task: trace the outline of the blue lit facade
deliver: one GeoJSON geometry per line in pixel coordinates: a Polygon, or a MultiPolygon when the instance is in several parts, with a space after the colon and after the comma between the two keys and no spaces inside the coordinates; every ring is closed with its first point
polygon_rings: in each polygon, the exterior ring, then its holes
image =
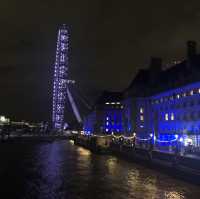
{"type": "Polygon", "coordinates": [[[128,135],[132,135],[135,131],[136,125],[135,120],[137,115],[136,114],[136,106],[135,99],[130,97],[127,97],[129,98],[125,98],[122,102],[123,106],[123,117],[124,131],[123,133],[128,135]]]}
{"type": "Polygon", "coordinates": [[[151,128],[154,132],[156,136],[159,140],[173,140],[177,134],[180,137],[187,137],[191,138],[195,146],[200,146],[200,82],[190,84],[186,86],[175,89],[170,90],[151,97],[151,115],[150,115],[152,127],[151,128]]]}
{"type": "Polygon", "coordinates": [[[93,112],[89,113],[84,119],[84,125],[83,123],[84,128],[83,128],[85,132],[90,132],[94,134],[112,134],[112,133],[116,134],[120,134],[124,133],[124,119],[123,114],[124,106],[121,101],[121,93],[109,92],[105,91],[100,97],[97,101],[97,102],[93,111],[93,112]]]}
{"type": "Polygon", "coordinates": [[[166,146],[176,146],[178,142],[182,142],[186,147],[189,143],[198,148],[200,148],[200,71],[200,55],[196,54],[196,43],[190,40],[187,44],[187,59],[174,62],[172,66],[166,68],[162,66],[162,60],[159,58],[152,58],[149,68],[140,70],[135,77],[127,89],[123,93],[123,98],[113,100],[112,93],[108,93],[108,96],[95,108],[96,114],[95,123],[93,119],[94,126],[96,127],[94,131],[108,134],[115,133],[124,134],[126,135],[136,133],[136,138],[143,140],[151,140],[155,145],[166,146]]]}
{"type": "Polygon", "coordinates": [[[95,132],[95,125],[97,120],[96,119],[96,111],[94,111],[90,113],[87,115],[88,116],[84,118],[83,125],[83,131],[88,134],[94,134],[95,132]]]}
{"type": "Polygon", "coordinates": [[[152,122],[153,122],[151,117],[151,113],[150,100],[149,98],[136,98],[135,102],[136,104],[136,118],[134,122],[135,122],[135,131],[140,138],[144,138],[149,137],[150,134],[153,133],[152,122]]]}
{"type": "Polygon", "coordinates": [[[122,111],[124,107],[123,106],[121,103],[122,102],[106,102],[104,108],[102,112],[102,120],[103,122],[102,127],[103,127],[102,129],[106,134],[110,134],[114,133],[116,134],[120,134],[124,132],[123,117],[123,111],[122,111]]]}

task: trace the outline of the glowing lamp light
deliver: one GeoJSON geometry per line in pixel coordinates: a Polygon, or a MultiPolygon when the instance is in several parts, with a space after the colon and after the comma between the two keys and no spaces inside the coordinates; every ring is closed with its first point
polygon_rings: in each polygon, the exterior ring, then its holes
{"type": "Polygon", "coordinates": [[[152,132],[150,135],[151,139],[153,136],[152,132]]]}
{"type": "Polygon", "coordinates": [[[183,138],[182,137],[178,140],[181,142],[183,142],[183,138]]]}
{"type": "Polygon", "coordinates": [[[0,116],[0,122],[4,122],[2,123],[6,122],[6,120],[5,116],[0,116]]]}
{"type": "Polygon", "coordinates": [[[154,141],[156,140],[156,136],[153,137],[154,141]]]}
{"type": "Polygon", "coordinates": [[[175,133],[175,138],[178,139],[178,135],[176,134],[175,133]]]}
{"type": "Polygon", "coordinates": [[[136,133],[133,133],[134,138],[136,135],[136,133]]]}

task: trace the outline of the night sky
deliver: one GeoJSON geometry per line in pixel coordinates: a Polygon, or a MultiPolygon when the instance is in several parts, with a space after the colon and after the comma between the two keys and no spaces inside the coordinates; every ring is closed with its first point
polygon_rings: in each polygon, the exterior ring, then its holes
{"type": "Polygon", "coordinates": [[[34,121],[49,120],[51,115],[52,96],[52,79],[55,56],[57,33],[57,29],[60,24],[64,23],[68,25],[70,32],[70,78],[76,80],[78,88],[92,101],[103,89],[112,90],[121,90],[128,86],[139,68],[144,68],[148,66],[150,56],[158,56],[163,58],[166,63],[174,59],[179,59],[185,56],[185,42],[191,39],[200,42],[200,1],[184,0],[180,1],[176,0],[171,1],[157,0],[150,1],[144,0],[137,1],[133,0],[126,0],[122,1],[114,0],[58,0],[54,1],[48,0],[36,0],[32,1],[22,0],[7,0],[0,3],[0,23],[1,27],[0,36],[0,115],[5,115],[17,120],[25,119],[34,121]]]}

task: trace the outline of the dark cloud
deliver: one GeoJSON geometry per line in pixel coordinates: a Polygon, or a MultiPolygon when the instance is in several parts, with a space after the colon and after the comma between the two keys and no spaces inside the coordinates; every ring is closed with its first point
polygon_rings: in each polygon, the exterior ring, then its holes
{"type": "Polygon", "coordinates": [[[102,89],[120,90],[126,88],[134,76],[139,68],[147,67],[150,56],[161,56],[167,63],[171,59],[178,59],[185,56],[185,42],[189,39],[193,39],[200,43],[200,3],[195,0],[185,1],[187,0],[162,1],[158,0],[150,1],[143,0],[139,1],[131,0],[122,1],[114,0],[58,0],[56,1],[46,0],[24,1],[8,0],[0,3],[0,23],[1,27],[0,36],[0,86],[1,90],[0,99],[0,106],[1,114],[5,114],[19,119],[40,120],[50,119],[51,110],[52,78],[58,25],[64,23],[68,24],[70,31],[70,77],[76,80],[78,88],[90,98],[94,99],[102,89]]]}

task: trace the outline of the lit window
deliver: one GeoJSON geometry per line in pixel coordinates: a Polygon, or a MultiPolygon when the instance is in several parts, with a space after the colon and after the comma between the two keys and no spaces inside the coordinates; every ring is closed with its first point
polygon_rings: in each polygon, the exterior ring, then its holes
{"type": "Polygon", "coordinates": [[[109,117],[106,117],[106,120],[109,120],[109,117]]]}
{"type": "Polygon", "coordinates": [[[183,93],[183,97],[186,97],[186,93],[183,93]]]}
{"type": "Polygon", "coordinates": [[[120,104],[120,102],[115,103],[118,104],[120,104]]]}
{"type": "Polygon", "coordinates": [[[200,87],[198,90],[198,93],[200,93],[200,87]]]}
{"type": "Polygon", "coordinates": [[[178,100],[180,97],[180,95],[178,93],[177,96],[178,100]]]}
{"type": "Polygon", "coordinates": [[[107,102],[106,102],[107,105],[111,103],[107,102]]]}
{"type": "Polygon", "coordinates": [[[165,116],[165,120],[168,121],[168,113],[166,113],[165,116]]]}
{"type": "Polygon", "coordinates": [[[190,93],[190,95],[193,95],[193,90],[191,90],[190,93]]]}
{"type": "Polygon", "coordinates": [[[140,109],[140,113],[144,113],[144,111],[142,107],[140,109]]]}
{"type": "Polygon", "coordinates": [[[109,125],[109,122],[106,122],[106,125],[109,125]]]}
{"type": "Polygon", "coordinates": [[[144,128],[144,126],[142,125],[140,125],[140,128],[144,128]]]}
{"type": "Polygon", "coordinates": [[[144,116],[142,115],[140,115],[140,120],[143,121],[144,121],[144,116]]]}
{"type": "Polygon", "coordinates": [[[106,129],[106,133],[107,132],[110,130],[106,129]]]}
{"type": "Polygon", "coordinates": [[[110,103],[113,105],[116,103],[114,102],[110,103]]]}
{"type": "Polygon", "coordinates": [[[174,113],[171,113],[171,120],[174,120],[174,113]]]}
{"type": "Polygon", "coordinates": [[[121,106],[121,109],[123,109],[123,106],[121,106]]]}

